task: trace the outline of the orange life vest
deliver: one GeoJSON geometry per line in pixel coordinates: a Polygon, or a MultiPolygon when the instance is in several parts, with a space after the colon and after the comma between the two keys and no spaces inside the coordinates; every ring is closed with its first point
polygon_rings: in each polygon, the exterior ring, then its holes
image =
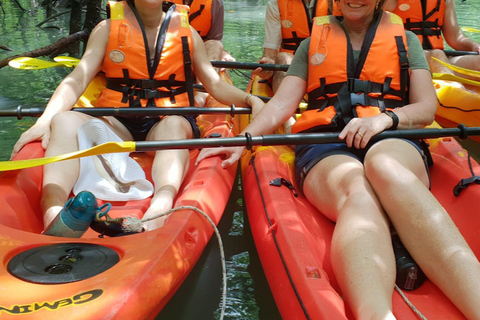
{"type": "Polygon", "coordinates": [[[403,106],[408,103],[409,67],[407,54],[406,37],[401,18],[391,13],[385,12],[377,18],[367,32],[357,64],[353,60],[353,50],[342,27],[335,16],[315,17],[308,55],[309,59],[307,90],[309,103],[307,109],[292,127],[292,132],[336,131],[341,130],[353,117],[367,117],[376,115],[385,110],[403,106]]]}
{"type": "MultiPolygon", "coordinates": [[[[189,21],[191,25],[200,35],[204,39],[207,35],[210,30],[212,22],[212,0],[191,0],[188,5],[190,9],[189,14],[189,21]]],[[[188,1],[184,0],[173,0],[174,3],[178,4],[187,5],[188,1]]]]}
{"type": "Polygon", "coordinates": [[[110,33],[103,65],[103,70],[107,79],[107,84],[97,102],[97,106],[113,106],[117,107],[136,106],[146,106],[169,107],[194,105],[192,64],[191,57],[193,46],[191,31],[188,21],[188,7],[180,5],[173,5],[167,9],[163,22],[158,35],[155,51],[155,55],[151,57],[144,31],[143,25],[129,2],[111,2],[109,3],[110,13],[110,33]]]}
{"type": "MultiPolygon", "coordinates": [[[[294,53],[300,44],[300,42],[309,37],[312,26],[312,19],[309,18],[308,9],[303,0],[278,0],[278,7],[280,14],[281,23],[282,41],[280,51],[294,53]]],[[[329,12],[327,0],[313,0],[314,4],[313,12],[315,12],[315,16],[326,16],[329,12]]]]}
{"type": "Polygon", "coordinates": [[[398,0],[398,4],[394,11],[394,13],[400,16],[403,20],[405,28],[415,33],[419,38],[424,49],[444,49],[444,44],[441,29],[444,23],[445,5],[445,0],[418,0],[414,1],[408,0],[398,0]]]}

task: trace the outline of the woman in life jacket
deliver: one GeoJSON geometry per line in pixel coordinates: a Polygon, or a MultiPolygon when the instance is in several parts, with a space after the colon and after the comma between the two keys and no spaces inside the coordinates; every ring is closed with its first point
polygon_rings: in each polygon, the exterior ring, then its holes
{"type": "MultiPolygon", "coordinates": [[[[401,18],[382,10],[385,0],[336,0],[344,18],[329,16],[315,18],[311,38],[302,42],[278,91],[243,132],[256,136],[270,133],[293,114],[306,92],[309,96],[309,108],[292,127],[292,132],[338,131],[343,143],[304,145],[295,147],[297,180],[307,199],[321,212],[336,223],[331,245],[331,259],[334,272],[346,303],[356,319],[395,319],[392,309],[392,298],[396,275],[395,257],[392,245],[390,225],[394,227],[406,248],[425,273],[469,319],[480,319],[480,310],[477,306],[480,296],[480,265],[477,259],[445,210],[429,190],[429,176],[424,154],[419,142],[396,138],[371,142],[372,137],[384,130],[421,128],[433,122],[437,103],[429,69],[419,41],[413,33],[404,31],[401,18]]],[[[203,149],[197,161],[212,155],[225,154],[224,167],[228,167],[241,157],[244,147],[217,149],[203,149]]]]}
{"type": "MultiPolygon", "coordinates": [[[[91,33],[85,52],[78,66],[63,80],[54,93],[43,114],[32,127],[23,134],[14,147],[12,156],[30,141],[41,140],[47,157],[78,151],[77,128],[92,117],[81,113],[70,111],[95,75],[102,71],[106,73],[107,85],[98,100],[97,107],[120,107],[139,106],[157,107],[194,106],[192,72],[201,81],[208,92],[221,103],[260,108],[264,105],[262,101],[224,82],[209,62],[202,39],[188,23],[188,8],[179,4],[163,9],[163,1],[141,0],[110,2],[110,18],[99,23],[91,33]]],[[[128,118],[116,117],[105,117],[101,118],[123,141],[142,140],[169,140],[194,138],[199,132],[194,118],[172,115],[163,117],[128,118]]],[[[173,201],[182,183],[189,164],[188,150],[163,150],[155,153],[152,175],[155,186],[154,195],[144,217],[148,218],[172,208],[173,201]]],[[[49,226],[65,204],[79,174],[79,160],[72,160],[44,166],[43,190],[41,202],[45,227],[49,226]]],[[[145,225],[145,229],[154,229],[163,223],[156,219],[145,225]]]]}
{"type": "MultiPolygon", "coordinates": [[[[444,48],[444,40],[452,49],[460,51],[468,51],[480,53],[480,44],[465,35],[458,24],[455,8],[455,4],[454,0],[387,0],[386,9],[395,13],[401,17],[405,24],[405,28],[414,32],[419,38],[425,51],[430,68],[432,72],[456,74],[451,70],[430,57],[434,57],[444,62],[450,63],[463,68],[480,71],[480,55],[463,55],[447,57],[443,50],[444,48]]],[[[465,88],[479,93],[479,88],[475,86],[455,83],[456,86],[465,88]]],[[[474,80],[476,78],[468,76],[460,75],[474,80]]]]}

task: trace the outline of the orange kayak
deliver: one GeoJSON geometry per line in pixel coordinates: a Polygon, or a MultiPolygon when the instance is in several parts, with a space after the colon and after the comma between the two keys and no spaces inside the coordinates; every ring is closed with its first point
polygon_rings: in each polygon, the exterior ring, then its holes
{"type": "MultiPolygon", "coordinates": [[[[80,238],[65,238],[42,235],[43,222],[39,204],[42,180],[42,166],[28,169],[0,173],[0,206],[3,210],[0,216],[0,259],[2,263],[0,271],[0,318],[8,319],[154,319],[180,286],[197,261],[213,233],[213,227],[201,214],[191,209],[184,209],[172,213],[164,226],[156,230],[119,237],[99,237],[98,233],[90,229],[80,238]]],[[[220,157],[209,158],[195,166],[198,150],[190,150],[190,168],[174,206],[192,206],[204,211],[217,225],[222,216],[235,180],[236,168],[222,169],[220,157]]],[[[238,120],[228,115],[203,115],[197,119],[203,138],[213,135],[226,137],[238,134],[238,120]]],[[[109,213],[112,217],[136,216],[141,218],[150,203],[148,199],[136,201],[111,202],[112,208],[109,213]]],[[[39,143],[30,143],[15,158],[22,159],[42,157],[43,151],[39,143]]],[[[143,167],[149,180],[152,160],[148,155],[135,153],[134,157],[143,167]]],[[[208,98],[207,107],[221,106],[214,99],[208,98]]]]}
{"type": "MultiPolygon", "coordinates": [[[[255,242],[266,277],[279,310],[283,319],[314,319],[319,320],[354,319],[345,305],[330,262],[330,246],[334,224],[310,204],[298,190],[294,173],[294,151],[288,146],[269,147],[258,147],[251,153],[247,153],[242,160],[242,180],[248,217],[255,242]]],[[[475,205],[480,197],[480,185],[472,184],[462,190],[458,196],[454,196],[454,188],[460,181],[471,177],[467,152],[452,138],[429,140],[434,163],[431,169],[432,192],[447,210],[475,253],[480,257],[480,241],[477,234],[480,229],[480,218],[475,205]]],[[[419,289],[403,292],[413,306],[428,319],[466,319],[458,310],[434,284],[427,280],[419,289]]],[[[394,313],[397,319],[418,319],[418,315],[396,290],[393,296],[394,313]]],[[[264,95],[270,95],[272,91],[255,83],[249,88],[254,88],[253,93],[264,95]]],[[[471,158],[471,164],[475,173],[480,174],[480,165],[471,158]]]]}

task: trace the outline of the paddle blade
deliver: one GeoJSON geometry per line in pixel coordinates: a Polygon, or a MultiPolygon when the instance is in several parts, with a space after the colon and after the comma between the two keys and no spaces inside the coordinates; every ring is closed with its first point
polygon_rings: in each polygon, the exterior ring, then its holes
{"type": "Polygon", "coordinates": [[[28,70],[33,70],[44,69],[52,67],[56,67],[63,66],[61,63],[48,61],[35,58],[27,57],[18,57],[20,58],[11,59],[13,60],[9,61],[9,66],[17,69],[28,70]]]}
{"type": "Polygon", "coordinates": [[[475,70],[469,69],[464,68],[460,67],[454,65],[440,60],[434,57],[431,58],[445,66],[449,69],[456,72],[466,75],[480,78],[480,72],[475,70]]]}
{"type": "Polygon", "coordinates": [[[440,80],[453,81],[476,86],[480,86],[480,82],[464,78],[452,74],[438,73],[433,73],[432,75],[432,79],[436,80],[440,80]]]}
{"type": "Polygon", "coordinates": [[[135,152],[135,142],[129,141],[131,142],[123,142],[119,143],[115,142],[110,142],[99,145],[91,148],[57,156],[13,161],[0,161],[0,171],[8,171],[29,168],[43,165],[56,162],[90,156],[110,153],[131,152],[135,152]]]}
{"type": "Polygon", "coordinates": [[[64,56],[58,56],[54,58],[54,61],[62,64],[67,67],[71,67],[72,68],[78,65],[80,59],[74,57],[64,56]]]}
{"type": "Polygon", "coordinates": [[[480,33],[480,30],[469,27],[461,27],[461,30],[466,32],[479,33],[480,33]]]}

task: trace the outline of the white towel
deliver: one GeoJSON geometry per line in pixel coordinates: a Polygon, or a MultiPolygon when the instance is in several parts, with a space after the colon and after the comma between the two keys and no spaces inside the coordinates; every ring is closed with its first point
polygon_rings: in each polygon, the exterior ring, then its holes
{"type": "MultiPolygon", "coordinates": [[[[152,195],[154,189],[152,184],[146,179],[144,171],[138,163],[129,156],[128,152],[116,153],[104,154],[97,156],[84,157],[80,159],[80,170],[79,177],[74,187],[73,191],[75,195],[84,190],[92,192],[99,199],[110,201],[123,201],[144,199],[152,195]]],[[[90,147],[108,142],[122,142],[123,140],[117,135],[102,121],[98,119],[92,119],[82,124],[78,129],[78,141],[80,150],[92,148],[90,147]]]]}

